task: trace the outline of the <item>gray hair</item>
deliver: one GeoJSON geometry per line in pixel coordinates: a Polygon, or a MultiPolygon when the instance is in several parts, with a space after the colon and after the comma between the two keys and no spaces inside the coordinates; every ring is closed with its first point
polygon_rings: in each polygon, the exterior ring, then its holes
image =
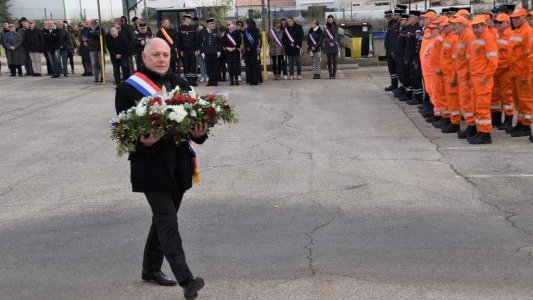
{"type": "Polygon", "coordinates": [[[114,27],[111,27],[109,31],[111,34],[118,34],[118,29],[114,27]]]}
{"type": "Polygon", "coordinates": [[[151,39],[147,41],[143,51],[144,53],[148,54],[153,43],[157,41],[163,42],[164,44],[168,46],[168,45],[164,39],[156,37],[155,38],[151,38],[151,39]]]}

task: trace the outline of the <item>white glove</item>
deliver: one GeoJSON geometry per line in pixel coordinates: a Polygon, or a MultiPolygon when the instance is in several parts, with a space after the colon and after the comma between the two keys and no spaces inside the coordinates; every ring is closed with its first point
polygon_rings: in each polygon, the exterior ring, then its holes
{"type": "Polygon", "coordinates": [[[202,58],[206,59],[205,58],[205,53],[201,53],[202,58]]]}
{"type": "Polygon", "coordinates": [[[221,54],[221,52],[217,52],[217,58],[219,58],[221,54]]]}

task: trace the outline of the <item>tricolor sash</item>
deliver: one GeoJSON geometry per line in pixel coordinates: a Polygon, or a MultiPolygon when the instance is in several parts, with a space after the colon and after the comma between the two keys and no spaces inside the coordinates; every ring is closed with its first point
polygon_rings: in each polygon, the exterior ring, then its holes
{"type": "Polygon", "coordinates": [[[140,92],[146,97],[151,96],[161,91],[161,88],[156,84],[148,77],[144,74],[140,72],[136,72],[127,79],[126,82],[132,86],[140,92]]]}
{"type": "Polygon", "coordinates": [[[324,25],[324,30],[329,40],[334,43],[337,44],[337,42],[334,37],[328,29],[326,25],[324,25]]]}
{"type": "MultiPolygon", "coordinates": [[[[288,30],[288,27],[285,27],[284,31],[287,37],[292,44],[296,43],[295,42],[294,38],[292,36],[288,30]]],[[[300,46],[295,44],[296,48],[300,49],[300,46]]]]}
{"type": "Polygon", "coordinates": [[[275,43],[283,49],[284,48],[281,42],[278,38],[273,28],[270,29],[270,34],[273,39],[274,39],[275,43]]]}
{"type": "Polygon", "coordinates": [[[236,42],[233,38],[230,33],[227,33],[226,36],[227,40],[234,46],[232,47],[237,47],[237,43],[236,42]]]}
{"type": "Polygon", "coordinates": [[[170,36],[169,36],[164,27],[160,27],[162,28],[160,29],[162,33],[162,34],[165,39],[169,44],[169,45],[173,45],[174,43],[174,42],[170,36]]]}
{"type": "Polygon", "coordinates": [[[313,37],[311,32],[309,35],[308,35],[312,43],[316,48],[317,44],[317,43],[315,39],[313,37]]]}

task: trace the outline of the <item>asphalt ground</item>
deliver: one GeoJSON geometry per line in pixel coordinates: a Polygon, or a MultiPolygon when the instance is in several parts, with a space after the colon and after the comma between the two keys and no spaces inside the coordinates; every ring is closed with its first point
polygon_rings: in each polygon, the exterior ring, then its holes
{"type": "MultiPolygon", "coordinates": [[[[194,274],[207,280],[200,299],[533,299],[533,222],[533,146],[527,138],[512,138],[498,131],[493,134],[493,144],[476,146],[442,133],[423,121],[416,108],[397,101],[383,89],[389,81],[385,66],[340,71],[336,80],[312,80],[307,72],[302,81],[267,81],[259,87],[220,85],[217,90],[228,90],[240,116],[240,124],[215,127],[209,140],[197,149],[202,182],[186,193],[179,214],[179,224],[189,264],[194,274]]],[[[114,115],[114,86],[102,86],[76,74],[68,78],[12,78],[3,73],[0,77],[0,129],[3,134],[0,154],[0,299],[182,299],[182,290],[177,287],[160,287],[140,280],[143,245],[152,218],[144,196],[130,192],[128,160],[116,156],[107,121],[114,115]]],[[[215,90],[200,86],[199,94],[215,90]]],[[[164,271],[171,274],[165,262],[164,271]]]]}

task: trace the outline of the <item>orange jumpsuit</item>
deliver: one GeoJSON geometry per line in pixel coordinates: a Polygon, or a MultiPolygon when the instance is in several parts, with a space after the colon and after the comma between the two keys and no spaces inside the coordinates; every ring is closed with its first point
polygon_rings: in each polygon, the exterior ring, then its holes
{"type": "Polygon", "coordinates": [[[427,93],[431,99],[432,95],[430,91],[432,87],[432,80],[434,74],[432,70],[428,58],[426,61],[426,56],[429,57],[426,53],[427,48],[430,43],[430,39],[431,29],[425,27],[424,33],[421,44],[420,49],[419,55],[420,55],[421,68],[423,79],[424,88],[427,93]]]}
{"type": "Polygon", "coordinates": [[[510,116],[514,115],[514,104],[512,94],[512,88],[508,57],[508,48],[509,40],[513,32],[511,28],[507,28],[504,32],[498,34],[497,40],[498,48],[498,55],[499,59],[497,71],[494,75],[494,86],[492,92],[492,99],[491,110],[494,112],[504,111],[505,115],[510,116]]]}
{"type": "Polygon", "coordinates": [[[440,65],[439,63],[442,46],[444,39],[443,33],[435,37],[432,49],[431,48],[430,57],[431,65],[433,69],[434,78],[433,81],[433,94],[434,116],[440,116],[444,118],[449,118],[449,113],[446,112],[446,106],[444,84],[444,78],[442,73],[440,69],[440,65]]]}
{"type": "Polygon", "coordinates": [[[453,55],[454,50],[456,46],[458,38],[456,34],[452,32],[444,35],[444,40],[442,44],[439,63],[440,69],[443,73],[445,98],[446,114],[450,116],[450,120],[452,124],[460,124],[461,120],[461,114],[458,96],[458,84],[452,85],[452,81],[457,81],[457,75],[453,55]]]}
{"type": "Polygon", "coordinates": [[[490,31],[485,30],[480,37],[476,37],[471,43],[470,56],[470,64],[471,80],[474,93],[473,92],[474,114],[478,132],[485,133],[490,133],[492,129],[491,110],[490,111],[491,101],[491,92],[493,85],[493,76],[498,66],[498,49],[495,37],[490,31]]]}
{"type": "Polygon", "coordinates": [[[533,34],[530,38],[529,43],[528,59],[529,71],[529,81],[530,95],[530,99],[532,99],[533,101],[533,34]]]}
{"type": "Polygon", "coordinates": [[[471,28],[466,28],[460,36],[458,36],[458,41],[456,46],[455,57],[456,68],[457,72],[458,84],[459,99],[461,111],[467,125],[470,126],[475,126],[475,121],[472,102],[472,89],[470,85],[470,78],[469,63],[471,42],[475,37],[471,28]]]}
{"type": "Polygon", "coordinates": [[[513,98],[518,114],[518,121],[523,125],[531,125],[531,121],[533,113],[533,106],[532,99],[530,95],[530,87],[528,83],[529,71],[527,56],[527,45],[530,38],[533,34],[533,31],[527,22],[526,22],[516,29],[509,40],[508,53],[509,67],[511,75],[511,79],[513,92],[513,98]]]}

